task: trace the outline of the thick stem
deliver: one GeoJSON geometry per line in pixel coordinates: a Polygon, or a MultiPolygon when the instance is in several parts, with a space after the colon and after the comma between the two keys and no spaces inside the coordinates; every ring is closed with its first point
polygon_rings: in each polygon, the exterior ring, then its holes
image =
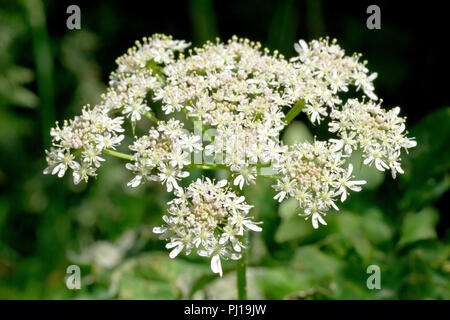
{"type": "Polygon", "coordinates": [[[247,283],[246,279],[247,259],[247,236],[245,233],[242,241],[245,247],[243,248],[241,253],[242,255],[241,259],[237,260],[237,278],[238,298],[240,300],[246,300],[247,298],[247,287],[246,289],[247,283]]]}
{"type": "Polygon", "coordinates": [[[288,124],[301,112],[305,105],[305,101],[302,99],[298,101],[297,101],[293,107],[291,109],[286,115],[284,121],[288,124]]]}

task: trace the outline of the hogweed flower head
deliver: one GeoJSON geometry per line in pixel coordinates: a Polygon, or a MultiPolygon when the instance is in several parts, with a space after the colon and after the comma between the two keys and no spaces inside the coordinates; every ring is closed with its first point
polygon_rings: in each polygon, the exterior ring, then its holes
{"type": "Polygon", "coordinates": [[[137,43],[116,61],[118,66],[111,74],[108,88],[98,105],[83,107],[82,114],[55,126],[51,131],[54,146],[46,151],[48,166],[44,171],[62,177],[70,169],[75,183],[97,176],[97,170],[105,160],[104,153],[128,160],[126,166],[134,175],[127,186],[136,187],[147,181],[157,181],[176,196],[168,205],[168,212],[163,218],[165,225],[154,229],[167,243],[172,258],[184,251],[187,255],[193,251],[202,256],[210,257],[213,271],[222,275],[221,258],[239,259],[244,244],[241,239],[247,230],[262,231],[248,215],[251,207],[239,193],[247,185],[255,184],[258,176],[274,178],[275,199],[281,202],[288,198],[296,198],[300,215],[310,219],[314,228],[326,223],[324,217],[330,212],[339,210],[339,203],[346,200],[350,192],[359,192],[366,181],[354,179],[352,166],[347,160],[354,150],[362,149],[365,165],[373,165],[380,171],[390,170],[394,179],[402,171],[401,164],[402,151],[415,146],[415,139],[407,137],[405,118],[400,117],[400,107],[386,110],[381,107],[382,100],[377,97],[373,83],[377,73],[370,73],[360,54],[347,55],[335,40],[324,38],[307,43],[301,40],[293,46],[298,54],[289,60],[277,52],[262,48],[260,43],[234,37],[227,42],[207,42],[203,47],[186,50],[190,44],[158,33],[137,43]],[[336,137],[327,140],[284,145],[278,136],[301,111],[314,125],[328,122],[328,131],[336,137]],[[214,181],[207,178],[199,179],[183,190],[180,182],[189,176],[188,166],[203,169],[227,169],[230,173],[228,180],[214,181]],[[129,147],[131,154],[117,152],[126,134],[125,121],[131,122],[133,142],[129,147]],[[136,138],[134,130],[136,123],[146,118],[154,122],[145,135],[136,138]],[[341,92],[362,92],[361,97],[343,100],[341,92]],[[194,133],[190,133],[183,126],[194,120],[194,133]],[[264,175],[261,168],[270,167],[276,174],[264,175]],[[155,114],[165,114],[165,121],[158,119],[155,114]],[[203,160],[196,161],[198,152],[203,160]]]}

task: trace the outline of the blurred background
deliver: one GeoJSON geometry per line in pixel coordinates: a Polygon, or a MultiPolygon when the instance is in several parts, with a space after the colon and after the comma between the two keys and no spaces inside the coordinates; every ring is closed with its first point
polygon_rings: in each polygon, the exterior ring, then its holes
{"type": "MultiPolygon", "coordinates": [[[[339,214],[329,214],[327,227],[314,231],[310,222],[295,216],[295,204],[287,202],[280,206],[274,201],[270,181],[262,180],[246,191],[248,201],[255,205],[253,215],[264,222],[264,232],[252,235],[249,261],[249,299],[450,299],[450,237],[447,201],[450,182],[450,115],[448,90],[450,66],[444,36],[449,32],[445,10],[432,3],[416,6],[411,2],[395,8],[392,2],[292,1],[191,0],[186,2],[98,1],[80,2],[29,0],[2,0],[0,6],[0,299],[33,299],[78,298],[127,299],[236,298],[234,263],[226,263],[222,280],[211,273],[208,260],[192,257],[170,260],[164,246],[151,232],[152,227],[160,223],[169,195],[153,183],[133,191],[125,186],[131,175],[120,160],[112,159],[101,168],[98,180],[74,186],[69,175],[61,179],[41,174],[46,165],[44,149],[49,143],[49,130],[56,120],[68,119],[79,113],[83,104],[95,104],[106,87],[109,73],[115,69],[115,59],[124,53],[136,40],[154,33],[164,33],[199,45],[218,36],[224,40],[236,35],[258,41],[272,50],[277,49],[290,58],[294,54],[293,43],[301,38],[308,40],[327,35],[336,38],[347,53],[362,52],[370,70],[380,74],[375,81],[376,93],[383,98],[385,109],[400,105],[403,115],[408,116],[407,127],[419,144],[404,159],[405,174],[395,179],[370,168],[356,170],[357,177],[368,180],[367,188],[351,196],[339,214]],[[65,284],[66,268],[73,263],[81,266],[81,290],[69,290],[65,284]],[[381,30],[367,30],[367,6],[376,3],[381,7],[381,30]],[[77,3],[81,9],[81,30],[68,30],[66,8],[77,3]],[[366,285],[368,265],[378,265],[381,269],[381,290],[369,290],[366,285]]],[[[326,126],[316,128],[300,117],[284,134],[284,142],[326,138],[326,126]]],[[[351,159],[359,169],[360,155],[354,154],[351,159]]],[[[192,176],[199,176],[202,171],[192,171],[192,176]]]]}

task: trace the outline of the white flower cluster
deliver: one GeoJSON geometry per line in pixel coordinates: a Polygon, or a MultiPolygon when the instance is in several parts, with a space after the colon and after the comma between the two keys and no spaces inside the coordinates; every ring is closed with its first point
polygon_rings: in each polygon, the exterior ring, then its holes
{"type": "Polygon", "coordinates": [[[377,77],[377,73],[368,75],[369,70],[365,66],[367,62],[358,62],[361,55],[356,53],[351,56],[346,56],[344,50],[337,43],[335,38],[330,45],[328,38],[311,41],[309,45],[303,40],[301,40],[293,46],[299,55],[291,59],[291,62],[296,62],[295,67],[301,70],[305,75],[310,76],[310,89],[305,99],[307,106],[306,112],[311,116],[311,122],[320,121],[320,115],[327,116],[327,112],[319,107],[324,104],[333,107],[342,101],[334,95],[338,92],[348,92],[348,85],[354,85],[358,91],[361,88],[370,99],[377,100],[377,96],[374,93],[374,87],[372,81],[377,77]]]}
{"type": "Polygon", "coordinates": [[[370,101],[366,103],[362,103],[355,99],[349,99],[341,110],[333,110],[330,115],[332,120],[329,124],[329,131],[337,133],[340,139],[329,139],[335,144],[331,149],[335,152],[343,149],[345,154],[350,155],[354,149],[361,147],[365,156],[364,164],[369,165],[373,163],[378,170],[383,171],[390,168],[393,178],[395,178],[397,172],[404,173],[401,167],[400,158],[402,148],[406,149],[416,146],[416,140],[406,137],[405,132],[405,119],[398,116],[400,110],[399,106],[388,111],[381,108],[380,105],[370,101]]]}
{"type": "Polygon", "coordinates": [[[160,235],[161,239],[167,239],[166,248],[171,250],[169,256],[174,259],[183,249],[188,256],[195,249],[199,255],[211,258],[211,268],[214,273],[218,273],[222,276],[221,258],[229,258],[236,261],[241,258],[241,250],[246,245],[240,240],[246,230],[252,230],[258,232],[262,230],[252,219],[248,214],[252,206],[245,203],[245,197],[237,195],[227,187],[227,179],[215,182],[206,177],[204,180],[199,179],[192,183],[185,191],[179,189],[174,193],[178,196],[169,203],[168,214],[163,216],[165,226],[153,228],[153,232],[160,235]]]}
{"type": "Polygon", "coordinates": [[[143,44],[136,42],[136,46],[129,49],[127,53],[117,59],[118,69],[110,75],[110,89],[106,94],[105,101],[111,110],[119,108],[123,108],[122,113],[130,117],[132,121],[140,120],[142,115],[149,112],[151,108],[147,105],[146,96],[149,91],[155,91],[163,85],[160,75],[161,64],[169,64],[174,62],[176,51],[182,51],[190,45],[186,42],[173,39],[163,35],[155,35],[150,38],[143,38],[143,44]]]}
{"type": "Polygon", "coordinates": [[[72,169],[75,184],[96,175],[96,170],[104,160],[99,154],[103,152],[130,160],[125,166],[136,175],[127,185],[135,187],[146,181],[158,181],[166,186],[168,192],[174,192],[178,197],[169,203],[169,214],[164,217],[167,227],[154,229],[170,241],[168,245],[172,258],[184,248],[188,254],[195,247],[198,253],[212,258],[212,271],[221,273],[220,256],[238,259],[242,244],[238,239],[246,229],[260,230],[246,215],[250,208],[242,198],[227,189],[224,182],[214,183],[207,179],[194,182],[185,193],[178,183],[187,176],[186,166],[210,169],[223,168],[231,171],[230,182],[241,189],[246,185],[255,183],[260,167],[272,166],[276,174],[269,177],[277,179],[274,189],[278,192],[275,197],[280,202],[291,196],[298,200],[301,215],[311,219],[314,228],[326,223],[323,218],[331,209],[338,210],[337,201],[345,202],[349,191],[360,191],[365,181],[353,181],[352,166],[344,163],[354,150],[362,148],[365,166],[374,163],[378,170],[390,169],[393,177],[402,172],[401,163],[401,150],[416,146],[416,141],[406,136],[405,119],[399,116],[399,107],[387,111],[382,109],[374,92],[373,81],[377,75],[369,72],[359,53],[348,57],[342,48],[328,38],[306,42],[301,40],[293,46],[299,55],[288,60],[276,51],[271,54],[268,49],[261,50],[261,44],[234,37],[226,43],[216,41],[183,53],[190,44],[162,35],[155,35],[138,43],[123,56],[117,59],[118,69],[110,75],[110,86],[98,106],[83,108],[82,115],[52,129],[53,146],[47,153],[48,168],[43,172],[63,176],[68,168],[72,169]],[[280,133],[300,112],[304,112],[314,125],[325,119],[329,120],[329,132],[338,136],[334,139],[286,146],[279,139],[280,133]],[[134,154],[128,155],[114,151],[124,138],[123,122],[128,118],[133,124],[145,116],[157,124],[144,136],[136,137],[130,148],[134,154]],[[199,121],[202,136],[191,134],[184,129],[179,113],[184,113],[187,119],[199,121]],[[364,93],[362,99],[342,100],[340,93],[349,92],[350,88],[364,93]],[[162,121],[157,119],[151,105],[158,100],[168,120],[162,121]],[[207,162],[191,164],[192,152],[203,151],[204,159],[211,158],[213,164],[207,162]],[[209,145],[202,146],[202,140],[209,140],[209,145]]]}
{"type": "Polygon", "coordinates": [[[62,128],[58,124],[50,131],[53,138],[53,147],[46,151],[49,166],[44,170],[45,174],[56,174],[62,178],[69,167],[73,170],[73,177],[76,184],[83,180],[87,181],[89,176],[96,176],[96,170],[104,159],[99,156],[103,149],[115,149],[124,138],[122,125],[124,121],[124,116],[116,116],[118,111],[135,121],[141,119],[141,115],[150,112],[150,108],[146,104],[145,98],[149,90],[154,90],[161,85],[156,72],[146,67],[148,63],[170,63],[174,61],[174,51],[183,50],[189,45],[183,41],[173,40],[169,37],[157,34],[149,38],[143,38],[143,44],[136,42],[136,46],[130,49],[127,54],[117,59],[118,69],[110,75],[110,87],[102,97],[101,102],[93,107],[85,106],[81,116],[77,116],[72,120],[64,122],[62,128]]]}
{"type": "Polygon", "coordinates": [[[193,151],[203,150],[200,141],[200,137],[193,135],[183,129],[183,123],[173,119],[166,122],[160,121],[155,129],[150,129],[149,134],[139,138],[129,147],[134,153],[132,159],[134,163],[127,163],[126,167],[136,173],[136,176],[127,184],[132,187],[136,187],[141,184],[142,180],[152,181],[158,181],[166,185],[168,193],[175,189],[180,190],[177,181],[188,176],[189,172],[182,170],[184,166],[191,163],[191,156],[193,151]]]}
{"type": "Polygon", "coordinates": [[[164,70],[166,77],[166,85],[156,90],[155,99],[162,101],[164,111],[168,114],[181,110],[185,111],[188,117],[199,119],[206,126],[215,128],[214,139],[205,149],[206,156],[214,155],[214,162],[227,165],[237,176],[234,182],[242,188],[244,183],[254,183],[256,171],[251,165],[261,160],[270,163],[278,148],[278,134],[285,126],[283,113],[281,107],[295,101],[297,96],[285,92],[290,83],[295,83],[298,71],[278,54],[269,55],[267,50],[261,52],[259,43],[253,43],[246,39],[238,39],[234,37],[228,44],[208,42],[204,47],[194,49],[188,57],[183,57],[173,64],[165,66],[164,70]]]}
{"type": "Polygon", "coordinates": [[[321,215],[325,215],[330,208],[339,209],[335,203],[337,197],[340,195],[341,202],[345,201],[348,193],[348,189],[354,191],[361,191],[360,185],[367,183],[362,180],[350,181],[353,168],[350,163],[346,171],[342,166],[345,161],[340,153],[331,152],[331,144],[328,142],[322,142],[316,141],[312,144],[307,142],[293,145],[285,152],[281,154],[274,166],[278,172],[283,176],[273,188],[279,192],[274,198],[280,202],[289,197],[294,197],[298,202],[303,211],[301,215],[312,219],[313,227],[317,229],[320,223],[326,225],[321,215]]]}
{"type": "Polygon", "coordinates": [[[83,108],[82,116],[77,116],[72,120],[64,122],[62,129],[57,123],[55,128],[52,128],[51,133],[53,140],[53,148],[46,150],[48,166],[44,171],[45,174],[57,174],[61,179],[69,167],[73,170],[73,179],[76,184],[83,180],[87,181],[90,176],[96,176],[95,170],[99,167],[101,162],[105,160],[100,155],[104,148],[113,149],[124,139],[122,124],[124,120],[123,117],[110,118],[105,112],[98,107],[91,109],[87,106],[83,108]],[[76,159],[78,154],[80,158],[79,162],[76,159]]]}

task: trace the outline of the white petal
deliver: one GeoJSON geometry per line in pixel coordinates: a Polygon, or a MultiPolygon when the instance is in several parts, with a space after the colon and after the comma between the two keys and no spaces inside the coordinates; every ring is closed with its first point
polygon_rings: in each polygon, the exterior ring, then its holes
{"type": "Polygon", "coordinates": [[[47,174],[51,173],[52,169],[50,166],[48,167],[45,169],[44,168],[43,174],[47,174]]]}
{"type": "Polygon", "coordinates": [[[326,221],[323,219],[321,215],[319,215],[318,218],[319,222],[323,225],[327,225],[326,221]]]}
{"type": "Polygon", "coordinates": [[[173,188],[172,181],[169,177],[166,182],[167,192],[172,192],[173,188]]]}
{"type": "Polygon", "coordinates": [[[378,159],[376,159],[375,162],[375,167],[380,171],[385,171],[385,169],[383,165],[385,163],[382,160],[378,159]]]}
{"type": "Polygon", "coordinates": [[[332,201],[331,200],[331,204],[333,208],[337,211],[339,211],[339,209],[336,204],[332,201]]]}
{"type": "Polygon", "coordinates": [[[223,274],[222,269],[220,258],[220,256],[218,255],[214,255],[211,260],[211,268],[214,273],[219,273],[219,274],[221,278],[223,274]]]}
{"type": "Polygon", "coordinates": [[[233,182],[233,185],[239,185],[240,181],[240,179],[243,177],[240,175],[236,177],[233,182]]]}
{"type": "Polygon", "coordinates": [[[368,81],[372,81],[377,78],[378,74],[375,72],[371,74],[367,79],[368,81]]]}
{"type": "Polygon", "coordinates": [[[312,218],[312,224],[314,229],[318,229],[319,226],[318,223],[316,216],[316,214],[314,214],[312,218]]]}
{"type": "Polygon", "coordinates": [[[252,222],[248,221],[244,221],[243,224],[245,226],[249,229],[256,232],[261,232],[262,230],[263,229],[252,222]]]}
{"type": "Polygon", "coordinates": [[[362,189],[361,187],[354,185],[356,186],[351,185],[350,184],[349,189],[355,192],[358,192],[362,190],[362,189]]]}
{"type": "Polygon", "coordinates": [[[351,174],[353,170],[353,165],[350,163],[348,167],[347,177],[349,177],[351,174]]]}
{"type": "Polygon", "coordinates": [[[185,172],[180,172],[182,173],[178,174],[178,177],[183,178],[187,177],[188,175],[189,177],[189,172],[187,171],[183,171],[185,172]]]}
{"type": "Polygon", "coordinates": [[[275,195],[273,199],[277,200],[278,198],[278,202],[280,202],[281,203],[285,197],[286,196],[286,192],[283,191],[275,195]]]}
{"type": "Polygon", "coordinates": [[[165,232],[166,230],[167,232],[167,228],[165,227],[154,227],[153,229],[153,233],[157,234],[161,234],[165,232]]]}
{"type": "Polygon", "coordinates": [[[227,185],[227,180],[225,179],[218,181],[216,185],[219,187],[223,187],[227,185]]]}
{"type": "Polygon", "coordinates": [[[228,241],[229,237],[230,236],[226,233],[223,233],[219,241],[219,244],[223,245],[224,244],[228,241]]]}
{"type": "Polygon", "coordinates": [[[233,253],[230,255],[230,258],[233,260],[237,260],[241,259],[242,255],[241,254],[233,253]]]}
{"type": "Polygon", "coordinates": [[[335,152],[339,151],[344,145],[344,141],[342,140],[330,139],[331,142],[334,142],[334,146],[332,147],[332,151],[335,152]]]}
{"type": "Polygon", "coordinates": [[[342,193],[341,198],[341,202],[344,202],[346,200],[347,196],[347,192],[345,189],[342,193]]]}
{"type": "Polygon", "coordinates": [[[64,165],[61,164],[58,164],[58,165],[54,167],[52,171],[52,175],[54,175],[62,168],[60,167],[64,165]]]}
{"type": "Polygon", "coordinates": [[[62,178],[64,175],[66,170],[63,168],[59,171],[58,176],[60,178],[62,178]]]}
{"type": "Polygon", "coordinates": [[[312,217],[312,222],[314,229],[317,229],[319,226],[319,221],[320,223],[320,224],[327,225],[327,224],[320,214],[318,213],[314,213],[312,217]]]}
{"type": "Polygon", "coordinates": [[[138,175],[129,182],[128,182],[127,186],[136,187],[140,185],[142,178],[142,176],[138,175]]]}
{"type": "Polygon", "coordinates": [[[178,241],[174,241],[176,242],[170,242],[165,245],[166,248],[169,249],[173,248],[181,244],[180,243],[179,241],[178,241]]]}
{"type": "Polygon", "coordinates": [[[207,251],[205,250],[199,250],[197,251],[198,255],[205,257],[208,257],[209,255],[207,251]]]}
{"type": "Polygon", "coordinates": [[[176,246],[170,253],[169,256],[172,260],[174,258],[180,253],[184,246],[180,244],[181,245],[176,246]]]}

